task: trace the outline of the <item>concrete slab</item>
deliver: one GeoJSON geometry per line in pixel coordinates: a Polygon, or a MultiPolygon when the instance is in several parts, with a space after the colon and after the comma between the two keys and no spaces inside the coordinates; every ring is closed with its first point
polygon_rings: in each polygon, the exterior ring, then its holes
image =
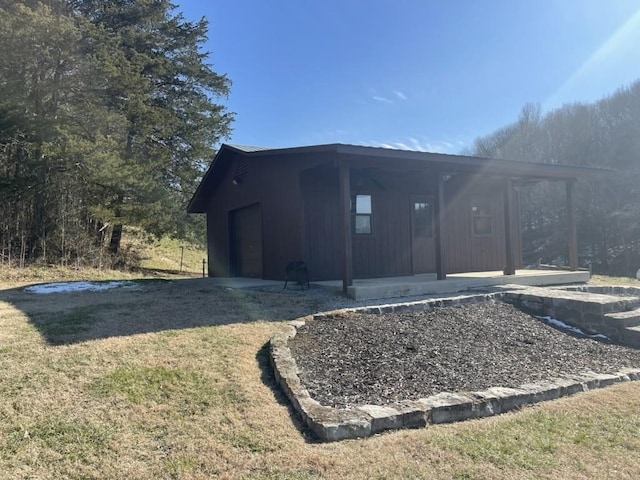
{"type": "MultiPolygon", "coordinates": [[[[363,279],[354,280],[354,284],[349,288],[348,296],[356,300],[378,299],[453,293],[466,291],[476,288],[490,287],[502,285],[541,286],[574,284],[587,282],[591,276],[588,271],[518,270],[515,275],[506,276],[501,272],[496,271],[449,274],[446,280],[438,281],[435,274],[426,274],[410,276],[363,279]]],[[[283,286],[284,282],[280,280],[266,280],[254,278],[234,277],[209,277],[189,280],[200,284],[237,289],[283,286]]],[[[337,280],[312,282],[313,287],[330,289],[338,292],[342,292],[342,280],[337,280]]],[[[295,284],[290,288],[299,288],[295,284]]]]}
{"type": "MultiPolygon", "coordinates": [[[[446,280],[437,280],[436,274],[428,274],[400,277],[361,279],[354,280],[353,285],[348,288],[348,296],[356,300],[376,299],[461,292],[476,288],[490,287],[503,285],[544,286],[586,283],[590,278],[590,273],[585,270],[576,271],[558,270],[524,270],[517,270],[515,275],[506,275],[498,271],[449,274],[446,280]]],[[[318,287],[332,289],[338,291],[342,291],[342,280],[311,282],[318,287]]]]}

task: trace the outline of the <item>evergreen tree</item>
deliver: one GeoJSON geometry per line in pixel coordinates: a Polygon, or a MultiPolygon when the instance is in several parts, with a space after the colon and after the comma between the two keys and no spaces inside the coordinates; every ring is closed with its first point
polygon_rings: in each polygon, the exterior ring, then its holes
{"type": "Polygon", "coordinates": [[[118,253],[122,224],[142,226],[150,234],[190,235],[193,226],[184,209],[217,143],[229,133],[233,116],[218,101],[229,93],[230,80],[212,71],[208,54],[199,51],[206,39],[207,21],[187,22],[169,2],[158,0],[126,1],[60,0],[0,1],[0,188],[0,260],[79,261],[101,248],[103,236],[110,231],[112,252],[118,253]]]}
{"type": "Polygon", "coordinates": [[[228,94],[230,83],[227,78],[214,72],[206,62],[208,55],[199,51],[206,39],[207,23],[205,19],[194,23],[185,21],[181,15],[173,15],[173,7],[169,1],[157,0],[129,1],[88,1],[77,2],[77,7],[91,22],[94,28],[91,52],[103,59],[104,67],[100,72],[108,86],[104,93],[114,111],[126,116],[126,130],[122,132],[119,170],[125,174],[113,178],[109,185],[112,195],[106,206],[112,210],[113,231],[110,244],[112,252],[118,252],[123,223],[136,224],[155,234],[177,234],[185,228],[175,220],[187,218],[177,210],[183,210],[205,166],[204,161],[213,156],[215,144],[229,133],[232,115],[212,100],[228,94]]]}

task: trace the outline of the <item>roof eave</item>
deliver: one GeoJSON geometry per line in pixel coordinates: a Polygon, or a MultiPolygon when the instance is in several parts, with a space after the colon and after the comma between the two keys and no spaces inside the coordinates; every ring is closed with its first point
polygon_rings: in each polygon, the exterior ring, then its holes
{"type": "Polygon", "coordinates": [[[216,154],[195,191],[187,206],[187,213],[206,213],[207,201],[211,194],[209,190],[209,184],[213,175],[214,168],[219,162],[226,151],[232,151],[243,155],[243,152],[237,148],[225,144],[224,143],[216,154]]]}
{"type": "Polygon", "coordinates": [[[431,165],[438,165],[441,171],[455,173],[456,169],[463,173],[483,173],[491,175],[510,176],[530,179],[559,181],[594,178],[603,174],[612,173],[612,170],[592,167],[539,163],[449,154],[404,150],[398,150],[381,147],[364,146],[335,143],[331,144],[269,149],[257,147],[246,147],[223,144],[203,177],[187,207],[188,213],[206,213],[207,201],[211,194],[210,188],[214,170],[227,151],[240,155],[253,157],[260,156],[277,156],[316,153],[334,153],[342,155],[427,162],[431,165]]]}

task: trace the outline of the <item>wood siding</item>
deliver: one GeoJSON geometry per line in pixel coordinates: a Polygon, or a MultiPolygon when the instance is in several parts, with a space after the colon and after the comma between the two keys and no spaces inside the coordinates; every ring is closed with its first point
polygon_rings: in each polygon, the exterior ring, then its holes
{"type": "MultiPolygon", "coordinates": [[[[307,262],[311,280],[333,280],[341,278],[340,254],[341,250],[338,174],[338,159],[324,155],[247,157],[236,153],[225,160],[227,166],[221,169],[221,177],[210,197],[207,213],[209,272],[211,276],[231,276],[230,236],[230,212],[260,204],[260,218],[252,220],[261,222],[263,279],[284,280],[285,265],[294,259],[307,262]],[[240,170],[244,172],[242,179],[234,184],[234,178],[240,170]]],[[[435,176],[427,170],[405,169],[399,165],[393,169],[367,167],[367,161],[351,163],[350,195],[364,194],[372,196],[372,233],[368,235],[355,235],[352,222],[353,278],[396,276],[435,272],[435,264],[424,257],[428,242],[423,242],[417,254],[412,232],[412,217],[413,201],[417,198],[432,198],[435,194],[435,176]],[[413,261],[416,254],[422,255],[419,261],[413,261]]],[[[446,246],[445,267],[448,273],[469,271],[502,270],[505,264],[504,240],[503,179],[457,174],[445,182],[446,211],[443,241],[446,246]],[[472,235],[471,200],[475,194],[490,198],[492,207],[492,234],[485,236],[472,235]]],[[[519,239],[516,231],[516,252],[520,251],[519,239]]]]}
{"type": "Polygon", "coordinates": [[[354,278],[380,277],[409,275],[413,274],[411,212],[415,195],[428,195],[432,193],[432,177],[428,175],[399,173],[368,169],[354,169],[352,173],[351,191],[352,196],[360,194],[372,195],[372,233],[368,235],[356,235],[352,227],[354,278]]]}
{"type": "Polygon", "coordinates": [[[311,169],[301,173],[300,178],[303,193],[306,247],[304,258],[308,266],[310,279],[315,280],[339,279],[341,275],[340,254],[341,250],[339,192],[338,187],[338,169],[329,167],[311,169]]]}
{"type": "Polygon", "coordinates": [[[231,276],[230,233],[229,225],[230,221],[230,212],[255,204],[260,203],[261,195],[259,178],[261,174],[259,163],[252,160],[246,162],[247,173],[238,185],[234,185],[233,181],[238,165],[238,157],[234,156],[222,173],[222,178],[216,189],[211,195],[207,212],[208,251],[209,265],[209,276],[231,276]]]}
{"type": "Polygon", "coordinates": [[[447,273],[452,273],[497,270],[503,270],[505,263],[505,243],[503,189],[501,180],[477,176],[456,176],[445,182],[445,198],[447,206],[445,216],[445,229],[443,233],[443,241],[446,246],[445,266],[447,273]],[[474,235],[472,228],[471,204],[474,197],[486,198],[491,202],[492,210],[492,233],[488,235],[474,235]]]}
{"type": "Polygon", "coordinates": [[[304,224],[303,220],[304,210],[300,185],[300,172],[318,163],[327,162],[326,158],[320,157],[301,158],[293,157],[282,158],[270,157],[247,158],[236,154],[230,161],[217,188],[211,195],[207,212],[207,225],[209,268],[209,276],[231,276],[230,212],[260,203],[261,213],[260,218],[262,237],[262,256],[263,268],[262,277],[266,279],[284,280],[286,264],[293,260],[305,260],[304,224]],[[234,184],[233,180],[239,170],[244,172],[242,179],[234,184]]]}
{"type": "Polygon", "coordinates": [[[233,276],[257,278],[262,278],[263,273],[262,215],[260,205],[258,203],[229,212],[230,244],[230,269],[233,276]]]}

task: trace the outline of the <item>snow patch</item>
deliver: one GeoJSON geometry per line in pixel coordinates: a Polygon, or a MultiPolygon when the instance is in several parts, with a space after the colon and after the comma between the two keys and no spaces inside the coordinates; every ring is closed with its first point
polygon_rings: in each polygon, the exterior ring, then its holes
{"type": "Polygon", "coordinates": [[[134,282],[126,281],[113,281],[109,282],[64,282],[35,285],[24,288],[25,292],[40,294],[63,293],[86,291],[102,291],[121,287],[134,288],[139,287],[134,282]]]}
{"type": "Polygon", "coordinates": [[[579,335],[590,338],[597,338],[604,339],[608,340],[609,338],[602,334],[588,334],[576,327],[574,327],[554,318],[550,317],[551,316],[541,317],[540,316],[536,318],[538,318],[546,323],[559,329],[563,330],[579,335]]]}

